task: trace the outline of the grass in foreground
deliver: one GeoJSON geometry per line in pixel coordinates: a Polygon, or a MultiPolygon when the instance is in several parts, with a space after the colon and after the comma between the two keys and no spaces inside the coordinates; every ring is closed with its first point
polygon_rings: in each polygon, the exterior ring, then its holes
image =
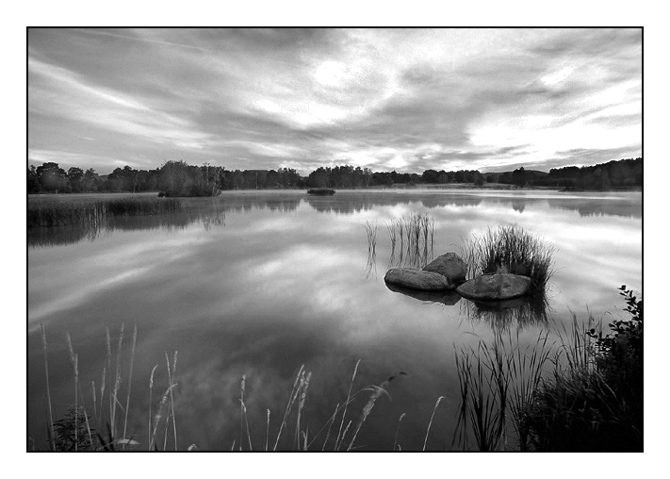
{"type": "Polygon", "coordinates": [[[461,397],[459,423],[453,442],[461,448],[488,451],[499,450],[588,452],[603,451],[642,451],[643,427],[642,303],[623,285],[620,290],[628,305],[627,310],[632,316],[630,320],[617,321],[610,325],[613,334],[604,335],[591,327],[592,317],[585,328],[574,317],[572,330],[564,333],[555,352],[550,356],[546,336],[539,336],[536,344],[521,354],[516,341],[498,334],[491,343],[481,341],[476,349],[462,350],[456,355],[461,397]],[[470,433],[474,438],[474,446],[470,441],[470,433]]]}
{"type": "MultiPolygon", "coordinates": [[[[458,421],[452,445],[454,449],[488,451],[510,450],[531,451],[642,451],[642,381],[642,302],[623,286],[619,292],[626,300],[631,319],[616,321],[610,325],[612,333],[604,335],[589,324],[585,328],[574,319],[572,328],[550,344],[547,333],[541,333],[533,344],[520,349],[518,335],[496,333],[490,342],[482,340],[474,347],[462,349],[455,354],[461,403],[457,413],[458,421]]],[[[175,395],[177,391],[177,352],[170,358],[166,352],[167,389],[154,397],[154,380],[158,365],[153,367],[149,380],[148,434],[141,439],[128,429],[134,356],[137,332],[133,332],[129,364],[123,365],[124,329],[122,325],[114,350],[109,330],[107,334],[107,357],[98,388],[93,381],[88,398],[79,380],[78,357],[68,337],[68,345],[74,380],[74,404],[62,419],[54,421],[49,390],[49,367],[46,331],[42,328],[48,413],[46,426],[50,449],[61,451],[179,450],[175,395]]],[[[239,440],[233,443],[231,450],[354,451],[359,447],[357,440],[377,401],[388,393],[387,388],[395,375],[380,383],[361,388],[355,386],[360,359],[354,367],[346,397],[334,407],[329,419],[319,428],[310,428],[304,419],[311,374],[302,366],[298,371],[275,435],[270,436],[272,413],[267,409],[265,435],[262,441],[251,436],[245,398],[245,376],[240,385],[239,440]],[[363,408],[353,407],[365,400],[363,408]]],[[[426,428],[424,450],[440,403],[443,397],[438,397],[426,428]]],[[[397,433],[392,450],[399,450],[397,433]]],[[[190,445],[186,450],[197,450],[197,445],[190,445]]],[[[397,432],[403,417],[403,413],[398,420],[397,432]]]]}

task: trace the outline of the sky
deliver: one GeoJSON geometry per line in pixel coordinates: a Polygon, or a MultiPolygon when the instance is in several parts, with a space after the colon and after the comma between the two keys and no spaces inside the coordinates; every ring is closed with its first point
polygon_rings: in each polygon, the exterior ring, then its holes
{"type": "Polygon", "coordinates": [[[447,170],[509,171],[521,167],[545,171],[555,167],[591,165],[617,159],[642,156],[642,34],[640,29],[431,28],[211,29],[60,29],[32,28],[28,30],[28,162],[37,166],[52,160],[65,169],[75,166],[105,174],[120,166],[152,170],[168,160],[223,166],[230,170],[293,168],[305,175],[321,166],[354,165],[378,171],[422,172],[428,169],[447,170]]]}

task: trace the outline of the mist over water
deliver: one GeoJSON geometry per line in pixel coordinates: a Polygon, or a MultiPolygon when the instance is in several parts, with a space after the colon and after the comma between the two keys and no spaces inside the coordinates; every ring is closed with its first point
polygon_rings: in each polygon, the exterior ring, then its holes
{"type": "MultiPolygon", "coordinates": [[[[78,356],[83,397],[100,388],[102,370],[106,365],[106,329],[114,344],[124,323],[127,348],[134,325],[138,331],[128,426],[142,449],[146,449],[149,417],[149,376],[157,364],[153,402],[167,387],[165,356],[178,351],[176,417],[180,449],[195,443],[200,450],[227,450],[240,443],[240,380],[245,375],[245,401],[254,448],[263,448],[267,409],[271,410],[270,437],[276,436],[299,367],[312,372],[303,419],[315,441],[312,448],[320,450],[326,435],[316,436],[346,395],[356,362],[360,360],[354,391],[393,378],[360,431],[355,445],[367,450],[392,450],[401,414],[397,443],[405,450],[421,449],[435,401],[442,396],[426,447],[432,450],[450,449],[459,399],[454,352],[503,330],[518,334],[520,343],[532,344],[542,331],[571,324],[573,313],[585,320],[589,313],[606,323],[625,315],[617,289],[622,284],[639,291],[642,279],[642,216],[641,193],[578,193],[447,190],[367,191],[340,191],[330,197],[311,197],[300,191],[227,192],[214,199],[188,199],[184,213],[158,217],[117,218],[95,231],[78,228],[31,229],[28,234],[28,431],[37,449],[46,447],[46,394],[40,324],[46,328],[49,345],[49,379],[55,419],[61,417],[74,401],[74,381],[65,336],[69,333],[78,356]],[[433,255],[460,251],[469,237],[504,224],[517,224],[555,246],[554,269],[544,304],[513,303],[494,306],[478,305],[452,294],[425,295],[389,289],[382,279],[393,258],[386,224],[412,213],[428,214],[435,222],[433,255]],[[370,257],[365,224],[377,225],[375,255],[370,257]]],[[[349,407],[354,426],[370,393],[363,392],[349,407]]],[[[286,432],[278,448],[294,448],[293,425],[286,432]]]]}

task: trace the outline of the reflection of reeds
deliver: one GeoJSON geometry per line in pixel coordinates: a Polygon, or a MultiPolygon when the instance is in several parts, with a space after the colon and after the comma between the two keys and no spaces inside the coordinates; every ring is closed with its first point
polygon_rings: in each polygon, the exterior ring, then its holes
{"type": "Polygon", "coordinates": [[[420,214],[414,213],[386,223],[386,227],[390,240],[391,250],[389,266],[400,266],[423,267],[432,259],[434,250],[434,243],[435,223],[434,219],[427,214],[420,214]]]}
{"type": "Polygon", "coordinates": [[[541,292],[534,295],[505,301],[491,302],[481,302],[461,301],[461,314],[473,320],[486,322],[496,332],[508,331],[512,325],[516,325],[518,330],[547,323],[548,319],[547,313],[548,303],[545,295],[541,292]]]}
{"type": "Polygon", "coordinates": [[[365,226],[367,239],[368,249],[367,261],[366,270],[366,278],[370,276],[373,270],[374,270],[376,274],[376,244],[377,224],[366,221],[365,226]]]}

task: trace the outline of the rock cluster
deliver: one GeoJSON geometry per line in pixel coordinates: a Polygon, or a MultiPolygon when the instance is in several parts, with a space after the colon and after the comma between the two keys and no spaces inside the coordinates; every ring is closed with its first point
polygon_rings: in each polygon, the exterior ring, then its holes
{"type": "Polygon", "coordinates": [[[388,270],[384,278],[387,284],[418,291],[454,291],[468,299],[480,301],[500,301],[523,296],[528,292],[531,282],[529,277],[517,274],[503,273],[483,274],[466,282],[467,265],[456,253],[447,253],[438,257],[422,269],[412,268],[393,268],[388,270]]]}
{"type": "Polygon", "coordinates": [[[454,253],[447,253],[440,256],[427,265],[423,269],[409,268],[393,268],[387,271],[384,279],[387,283],[413,289],[433,291],[444,290],[453,290],[466,279],[466,264],[459,256],[454,253]]]}

